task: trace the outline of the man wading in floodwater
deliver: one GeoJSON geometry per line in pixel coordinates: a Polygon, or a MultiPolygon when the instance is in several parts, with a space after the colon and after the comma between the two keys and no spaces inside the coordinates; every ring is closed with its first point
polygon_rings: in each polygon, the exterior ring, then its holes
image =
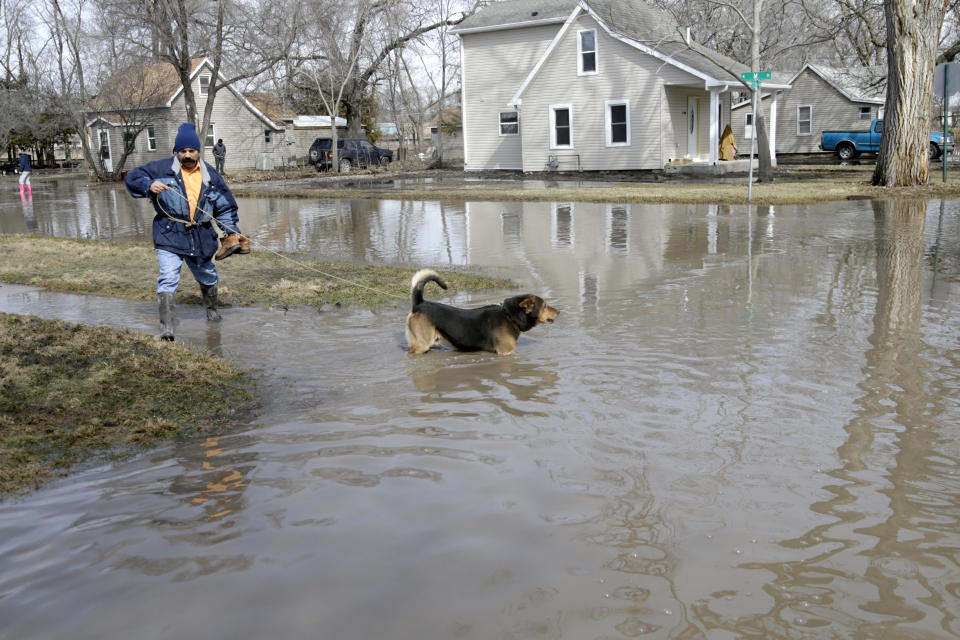
{"type": "Polygon", "coordinates": [[[218,275],[212,258],[223,259],[235,253],[249,253],[249,239],[239,233],[236,201],[220,175],[209,165],[199,159],[200,140],[192,122],[180,125],[174,144],[173,158],[157,160],[132,170],[125,179],[127,190],[135,198],[151,197],[156,214],[153,221],[153,240],[157,253],[159,268],[157,287],[162,340],[174,341],[174,302],[183,261],[200,285],[207,321],[219,321],[221,317],[217,310],[218,275]],[[214,218],[228,234],[218,253],[218,234],[210,219],[214,218]]]}

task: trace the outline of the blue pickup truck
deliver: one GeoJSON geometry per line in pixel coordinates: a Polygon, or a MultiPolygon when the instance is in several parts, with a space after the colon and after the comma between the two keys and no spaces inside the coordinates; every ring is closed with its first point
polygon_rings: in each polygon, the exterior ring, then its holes
{"type": "MultiPolygon", "coordinates": [[[[862,131],[823,131],[821,134],[820,149],[826,151],[834,151],[841,160],[847,160],[855,158],[862,153],[877,153],[880,147],[883,119],[875,119],[868,130],[862,131]]],[[[947,135],[945,141],[943,132],[934,131],[930,133],[930,139],[928,157],[932,159],[940,158],[944,152],[949,153],[954,149],[954,139],[952,135],[947,135]]]]}

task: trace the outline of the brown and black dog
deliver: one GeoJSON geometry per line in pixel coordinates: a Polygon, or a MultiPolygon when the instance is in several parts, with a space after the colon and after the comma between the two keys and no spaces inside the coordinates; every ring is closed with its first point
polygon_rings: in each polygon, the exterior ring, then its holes
{"type": "Polygon", "coordinates": [[[559,312],[536,295],[525,294],[507,298],[500,304],[468,309],[463,309],[423,299],[423,289],[428,282],[434,282],[444,289],[448,287],[434,270],[424,269],[417,272],[411,280],[411,294],[412,308],[406,319],[406,335],[410,354],[426,353],[441,338],[458,350],[467,351],[491,351],[503,356],[513,353],[520,333],[526,331],[543,322],[553,322],[559,312]]]}

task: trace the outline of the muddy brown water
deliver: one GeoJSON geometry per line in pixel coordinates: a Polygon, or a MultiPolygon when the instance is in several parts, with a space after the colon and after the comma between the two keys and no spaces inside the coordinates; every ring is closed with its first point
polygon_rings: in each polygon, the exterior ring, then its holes
{"type": "MultiPolygon", "coordinates": [[[[439,267],[464,266],[511,277],[561,309],[557,322],[525,334],[512,357],[436,350],[417,358],[405,354],[405,300],[373,310],[226,309],[221,325],[206,325],[200,309],[182,305],[177,336],[258,371],[265,403],[260,416],[225,436],[174,443],[127,462],[96,466],[26,497],[0,504],[0,638],[472,638],[960,638],[960,405],[960,202],[848,202],[799,207],[633,206],[569,203],[475,203],[257,200],[243,203],[242,226],[262,248],[304,251],[325,259],[439,267]]],[[[0,231],[147,242],[149,215],[119,191],[86,191],[80,184],[38,185],[29,211],[7,184],[0,202],[0,231]]],[[[154,305],[2,285],[0,310],[157,331],[154,305]]],[[[486,303],[514,292],[483,292],[452,300],[463,305],[486,303]]]]}

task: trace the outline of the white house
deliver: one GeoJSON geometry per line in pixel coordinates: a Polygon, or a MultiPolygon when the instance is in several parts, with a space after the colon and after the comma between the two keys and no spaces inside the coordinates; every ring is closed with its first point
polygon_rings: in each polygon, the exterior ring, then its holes
{"type": "Polygon", "coordinates": [[[731,92],[744,89],[738,77],[749,68],[694,43],[670,15],[640,0],[509,0],[488,6],[459,24],[455,30],[461,40],[463,126],[465,170],[510,169],[527,171],[659,169],[679,159],[712,164],[718,162],[720,133],[730,121],[731,92]]]}

